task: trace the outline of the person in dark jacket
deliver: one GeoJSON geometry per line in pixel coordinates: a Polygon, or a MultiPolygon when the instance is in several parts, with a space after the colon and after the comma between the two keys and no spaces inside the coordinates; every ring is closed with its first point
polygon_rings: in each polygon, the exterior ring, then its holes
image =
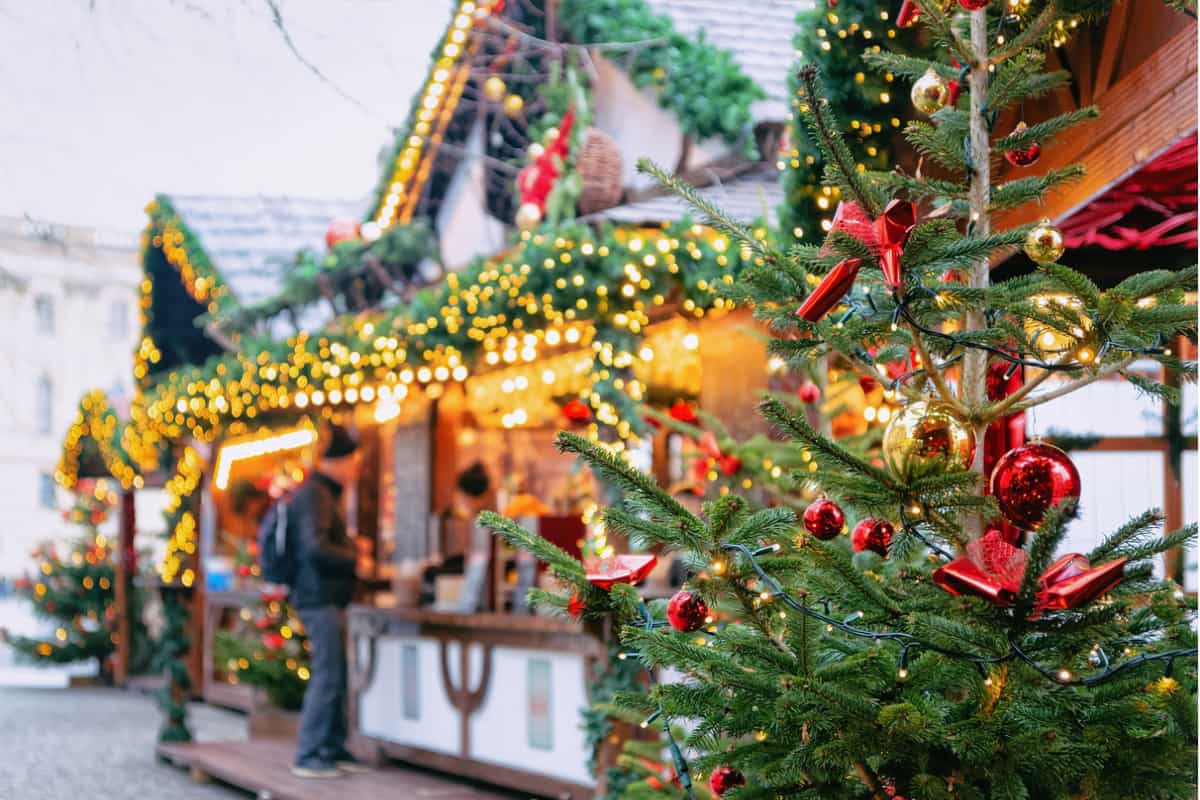
{"type": "Polygon", "coordinates": [[[348,535],[342,504],[343,489],[357,479],[357,443],[343,427],[332,424],[324,453],[314,470],[297,490],[290,509],[298,540],[297,569],[288,598],[303,623],[311,646],[311,674],[303,701],[293,773],[303,778],[331,778],[364,769],[346,749],[347,726],[346,717],[347,681],[345,610],[352,598],[356,576],[357,548],[348,535]]]}

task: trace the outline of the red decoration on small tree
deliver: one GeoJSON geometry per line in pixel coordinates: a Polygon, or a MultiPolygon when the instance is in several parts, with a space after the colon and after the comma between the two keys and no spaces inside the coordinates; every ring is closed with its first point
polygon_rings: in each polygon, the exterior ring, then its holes
{"type": "Polygon", "coordinates": [[[586,578],[588,582],[600,589],[607,591],[618,583],[636,584],[642,581],[655,567],[657,560],[654,555],[619,555],[604,560],[595,566],[589,568],[586,578]]]}
{"type": "Polygon", "coordinates": [[[797,391],[797,395],[800,400],[807,404],[812,404],[817,402],[820,398],[820,388],[814,383],[809,381],[802,384],[797,391]]]}
{"type": "MultiPolygon", "coordinates": [[[[1035,163],[1040,158],[1040,144],[1034,141],[1024,148],[1009,149],[1004,152],[1005,159],[1015,167],[1028,167],[1035,163]]],[[[1016,136],[1021,134],[1028,128],[1024,122],[1019,121],[1009,136],[1016,136]]]]}
{"type": "Polygon", "coordinates": [[[689,424],[695,424],[699,421],[694,409],[691,405],[681,400],[676,400],[669,409],[668,414],[672,419],[689,424]]]}
{"type": "Polygon", "coordinates": [[[575,117],[575,109],[572,105],[563,116],[558,126],[559,134],[531,164],[525,167],[518,173],[517,186],[521,205],[532,204],[541,212],[545,211],[547,199],[555,184],[562,174],[560,168],[568,156],[570,135],[575,117]]]}
{"type": "Polygon", "coordinates": [[[572,398],[563,405],[561,412],[566,419],[574,423],[588,421],[591,417],[591,410],[587,405],[577,398],[572,398]]]}
{"type": "Polygon", "coordinates": [[[357,222],[346,220],[337,220],[330,223],[325,235],[325,241],[328,249],[332,250],[338,244],[344,242],[357,240],[360,236],[360,228],[357,222]]]}

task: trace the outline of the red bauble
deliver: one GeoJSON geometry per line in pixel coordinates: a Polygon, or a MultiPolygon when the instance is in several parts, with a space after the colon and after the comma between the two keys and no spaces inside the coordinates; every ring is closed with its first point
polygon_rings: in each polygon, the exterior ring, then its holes
{"type": "Polygon", "coordinates": [[[808,506],[803,515],[803,523],[806,530],[819,540],[828,541],[838,536],[844,525],[844,514],[838,505],[827,499],[822,498],[815,501],[808,506]]]}
{"type": "Polygon", "coordinates": [[[328,248],[332,250],[336,244],[346,241],[351,241],[359,238],[360,234],[359,223],[347,220],[339,220],[331,223],[328,228],[325,236],[325,240],[328,248]]]}
{"type": "Polygon", "coordinates": [[[733,477],[741,469],[742,463],[741,459],[734,455],[724,455],[717,459],[720,470],[727,477],[733,477]]]}
{"type": "Polygon", "coordinates": [[[707,605],[699,595],[691,591],[681,590],[670,599],[667,609],[667,615],[668,621],[673,628],[682,632],[692,632],[698,630],[706,624],[709,612],[707,605]]]}
{"type": "Polygon", "coordinates": [[[284,646],[285,640],[280,634],[272,632],[265,635],[262,640],[264,646],[269,650],[278,650],[284,646]]]}
{"type": "Polygon", "coordinates": [[[1081,485],[1079,473],[1067,454],[1058,448],[1043,442],[1035,442],[1011,450],[999,459],[991,477],[991,491],[996,498],[1003,514],[1014,523],[1026,529],[1037,530],[1048,509],[1065,500],[1079,499],[1081,485]]]}
{"type": "Polygon", "coordinates": [[[677,400],[669,409],[668,413],[670,417],[678,421],[690,424],[697,424],[698,418],[693,407],[689,404],[681,400],[677,400]]]}
{"type": "Polygon", "coordinates": [[[591,418],[591,410],[587,405],[577,398],[572,398],[563,405],[561,411],[564,417],[571,422],[585,422],[591,418]]]}
{"type": "Polygon", "coordinates": [[[251,565],[247,564],[242,564],[237,566],[237,575],[244,578],[252,576],[252,570],[251,565]]]}
{"type": "Polygon", "coordinates": [[[797,395],[801,401],[807,404],[812,404],[817,402],[820,398],[820,389],[814,382],[806,382],[801,385],[797,391],[797,395]]]}
{"type": "Polygon", "coordinates": [[[862,375],[857,379],[862,390],[865,394],[869,394],[878,386],[878,382],[873,377],[866,375],[862,375]]]}
{"type": "Polygon", "coordinates": [[[977,11],[987,7],[990,1],[991,0],[958,0],[959,5],[966,10],[971,11],[977,11]]]}
{"type": "Polygon", "coordinates": [[[730,790],[745,784],[745,778],[742,772],[730,766],[723,765],[715,768],[709,778],[709,788],[718,798],[730,790]]]}
{"type": "Polygon", "coordinates": [[[852,531],[851,542],[855,552],[870,550],[886,558],[894,530],[893,525],[885,520],[868,518],[859,522],[852,531]]]}
{"type": "MultiPolygon", "coordinates": [[[[1017,167],[1026,167],[1035,163],[1040,156],[1040,144],[1035,141],[1024,148],[1006,150],[1003,155],[1009,163],[1017,167]]],[[[1019,122],[1010,135],[1017,135],[1023,132],[1027,127],[1024,122],[1019,122]]]]}

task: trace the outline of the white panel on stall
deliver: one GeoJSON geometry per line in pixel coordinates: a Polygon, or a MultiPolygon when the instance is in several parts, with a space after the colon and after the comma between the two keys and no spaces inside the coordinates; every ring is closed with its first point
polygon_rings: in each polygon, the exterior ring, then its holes
{"type": "Polygon", "coordinates": [[[359,730],[366,736],[438,752],[459,755],[461,739],[460,715],[450,702],[442,685],[439,646],[436,640],[395,637],[381,637],[376,644],[376,661],[372,682],[362,693],[359,704],[359,730]],[[415,703],[409,694],[415,691],[419,693],[415,703]]]}
{"type": "MultiPolygon", "coordinates": [[[[1181,387],[1182,431],[1185,435],[1193,436],[1197,434],[1197,384],[1189,381],[1184,383],[1181,387]]],[[[1190,488],[1195,489],[1194,484],[1189,484],[1190,488]]]]}
{"type": "MultiPolygon", "coordinates": [[[[1197,459],[1197,450],[1187,450],[1182,454],[1181,473],[1181,482],[1183,521],[1184,525],[1197,523],[1198,488],[1197,459]]],[[[1198,563],[1197,549],[1194,547],[1184,550],[1184,587],[1186,591],[1196,592],[1200,583],[1200,567],[1198,563]]]]}
{"type": "Polygon", "coordinates": [[[587,765],[586,741],[580,725],[580,711],[589,705],[585,690],[584,658],[580,655],[504,647],[493,649],[491,677],[487,694],[480,708],[470,719],[471,758],[584,784],[593,783],[587,765]]]}
{"type": "MultiPolygon", "coordinates": [[[[1103,538],[1133,517],[1151,508],[1163,508],[1164,462],[1162,454],[1156,451],[1113,452],[1077,450],[1069,454],[1079,470],[1081,482],[1080,516],[1068,526],[1067,536],[1059,548],[1058,553],[1075,552],[1086,553],[1098,545],[1103,538]]],[[[1158,574],[1162,574],[1161,562],[1156,568],[1158,574]]]]}

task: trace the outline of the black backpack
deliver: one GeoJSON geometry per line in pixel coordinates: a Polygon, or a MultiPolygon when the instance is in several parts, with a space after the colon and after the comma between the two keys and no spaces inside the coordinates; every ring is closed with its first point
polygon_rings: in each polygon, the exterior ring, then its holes
{"type": "Polygon", "coordinates": [[[294,525],[290,523],[289,504],[287,500],[281,499],[274,503],[268,510],[260,523],[257,539],[259,564],[263,579],[269,583],[289,585],[294,581],[298,568],[298,544],[294,530],[294,525]]]}

